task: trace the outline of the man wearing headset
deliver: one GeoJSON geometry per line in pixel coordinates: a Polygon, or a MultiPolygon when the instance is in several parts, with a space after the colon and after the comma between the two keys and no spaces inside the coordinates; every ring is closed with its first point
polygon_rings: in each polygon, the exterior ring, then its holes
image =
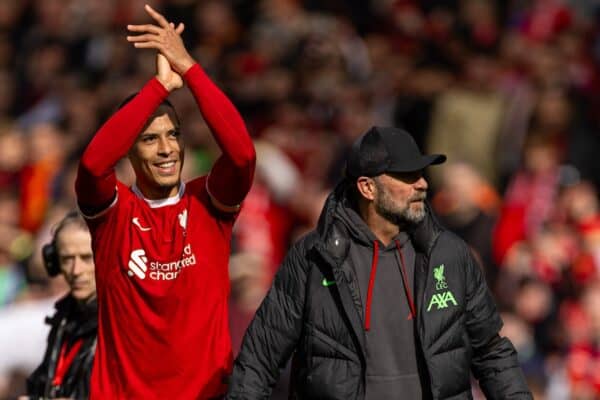
{"type": "MultiPolygon", "coordinates": [[[[55,227],[52,242],[42,248],[44,264],[50,277],[61,274],[66,280],[71,290],[55,304],[56,313],[45,321],[52,327],[48,337],[48,345],[42,362],[27,380],[27,394],[31,400],[42,398],[47,399],[67,398],[72,399],[88,399],[90,377],[96,345],[97,331],[97,314],[95,272],[90,233],[84,219],[76,212],[69,212],[55,227]]],[[[28,399],[24,395],[20,399],[28,399]]]]}

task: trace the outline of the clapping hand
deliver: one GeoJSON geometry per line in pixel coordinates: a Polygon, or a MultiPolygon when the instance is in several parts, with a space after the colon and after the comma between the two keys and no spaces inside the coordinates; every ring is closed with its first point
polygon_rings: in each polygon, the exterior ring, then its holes
{"type": "Polygon", "coordinates": [[[146,5],[145,9],[149,15],[153,18],[157,25],[152,24],[134,25],[128,25],[126,29],[139,34],[134,36],[127,36],[127,40],[132,43],[137,48],[147,48],[156,49],[160,53],[157,59],[157,77],[168,90],[175,90],[183,85],[181,77],[195,62],[185,47],[181,35],[184,29],[184,25],[180,23],[175,27],[174,23],[169,23],[163,16],[148,5],[146,5]],[[165,60],[161,59],[161,54],[165,60]],[[164,65],[166,60],[168,65],[164,65]]]}

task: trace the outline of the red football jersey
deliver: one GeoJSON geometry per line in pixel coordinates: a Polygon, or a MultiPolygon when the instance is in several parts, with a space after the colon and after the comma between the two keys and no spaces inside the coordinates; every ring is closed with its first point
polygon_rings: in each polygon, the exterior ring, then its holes
{"type": "Polygon", "coordinates": [[[210,178],[199,178],[182,185],[177,196],[154,201],[148,200],[134,187],[130,189],[117,181],[114,166],[131,148],[144,126],[169,93],[156,78],[152,78],[135,97],[112,115],[97,132],[81,157],[75,186],[79,204],[84,213],[105,210],[88,221],[93,240],[99,313],[98,344],[91,380],[91,399],[208,399],[225,394],[225,378],[230,373],[232,361],[227,302],[229,292],[228,263],[232,225],[237,214],[219,213],[212,204],[224,210],[237,211],[251,185],[255,166],[255,151],[242,119],[232,103],[196,63],[183,76],[222,153],[211,169],[210,178]]]}
{"type": "Polygon", "coordinates": [[[228,323],[228,299],[229,291],[228,260],[234,215],[221,215],[210,203],[205,176],[181,185],[178,196],[160,200],[146,200],[136,187],[129,188],[118,182],[116,200],[106,211],[88,221],[92,233],[98,291],[99,317],[98,345],[92,376],[91,399],[207,399],[226,393],[225,381],[232,368],[232,354],[228,323]]]}

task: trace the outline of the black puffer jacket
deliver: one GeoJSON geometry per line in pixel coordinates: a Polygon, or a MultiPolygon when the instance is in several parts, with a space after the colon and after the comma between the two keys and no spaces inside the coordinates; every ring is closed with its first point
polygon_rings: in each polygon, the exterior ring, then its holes
{"type": "Polygon", "coordinates": [[[89,386],[92,366],[95,352],[97,335],[97,304],[95,299],[84,306],[79,305],[75,299],[67,295],[55,304],[56,312],[52,317],[48,317],[46,321],[51,327],[45,354],[42,362],[27,380],[27,393],[32,400],[40,398],[53,398],[62,397],[76,399],[87,399],[89,395],[89,386]],[[58,386],[52,385],[62,344],[67,340],[70,344],[78,341],[82,343],[71,364],[64,376],[62,384],[58,386]]]}
{"type": "MultiPolygon", "coordinates": [[[[351,238],[335,216],[346,189],[342,183],[328,198],[319,222],[318,228],[293,246],[283,263],[268,294],[259,309],[245,336],[240,354],[236,360],[227,399],[268,399],[281,367],[293,353],[291,399],[327,399],[360,400],[364,398],[365,373],[364,336],[361,302],[355,277],[345,261],[351,238]],[[323,285],[324,280],[335,284],[323,285]]],[[[470,374],[471,370],[489,399],[532,399],[518,364],[516,352],[509,340],[497,336],[502,323],[478,265],[464,241],[442,228],[429,213],[425,220],[410,234],[416,253],[414,290],[417,310],[416,341],[421,347],[426,366],[429,395],[434,399],[471,399],[470,374]]]]}

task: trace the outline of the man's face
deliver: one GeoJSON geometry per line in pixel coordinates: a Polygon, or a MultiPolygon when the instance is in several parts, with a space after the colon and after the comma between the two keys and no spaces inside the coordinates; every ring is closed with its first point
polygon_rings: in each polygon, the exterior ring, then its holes
{"type": "Polygon", "coordinates": [[[419,223],[425,216],[425,201],[427,193],[428,185],[427,181],[423,178],[423,170],[409,173],[387,173],[373,179],[377,188],[374,200],[374,204],[376,212],[389,221],[398,225],[419,223]]]}
{"type": "Polygon", "coordinates": [[[91,243],[92,239],[90,233],[84,228],[75,224],[66,226],[60,231],[56,240],[56,244],[61,272],[69,285],[71,290],[71,294],[76,300],[84,302],[94,297],[96,293],[96,289],[94,269],[94,262],[91,243]]]}
{"type": "Polygon", "coordinates": [[[139,136],[129,152],[129,158],[136,175],[137,185],[146,198],[159,199],[173,196],[178,192],[183,161],[183,143],[178,130],[166,109],[162,108],[165,112],[156,114],[144,130],[139,136]]]}

